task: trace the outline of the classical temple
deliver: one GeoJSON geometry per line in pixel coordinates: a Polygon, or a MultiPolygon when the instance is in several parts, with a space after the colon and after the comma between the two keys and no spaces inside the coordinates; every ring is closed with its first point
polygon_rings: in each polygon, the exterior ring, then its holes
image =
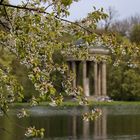
{"type": "MultiPolygon", "coordinates": [[[[85,96],[107,96],[107,81],[106,76],[107,72],[106,67],[106,61],[104,60],[96,62],[97,61],[87,60],[78,60],[70,57],[70,58],[67,59],[67,61],[69,68],[75,75],[75,77],[72,84],[73,84],[73,87],[82,86],[84,91],[85,96]]],[[[106,47],[102,46],[100,47],[89,47],[88,51],[91,56],[94,55],[101,55],[105,56],[109,55],[110,51],[106,47]]]]}

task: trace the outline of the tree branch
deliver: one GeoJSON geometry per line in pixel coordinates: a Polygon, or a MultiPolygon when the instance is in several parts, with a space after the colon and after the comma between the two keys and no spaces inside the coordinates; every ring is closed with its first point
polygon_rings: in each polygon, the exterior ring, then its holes
{"type": "Polygon", "coordinates": [[[52,3],[48,5],[45,9],[46,10],[54,4],[55,3],[52,3]]]}
{"type": "MultiPolygon", "coordinates": [[[[6,4],[0,3],[0,5],[2,5],[6,7],[8,7],[20,9],[31,11],[34,11],[39,13],[46,14],[50,15],[51,14],[43,10],[35,8],[23,7],[9,4],[6,4]]],[[[54,16],[55,18],[68,23],[75,25],[81,28],[91,34],[94,33],[88,29],[85,27],[84,27],[77,23],[70,21],[66,19],[64,19],[60,17],[59,17],[56,15],[54,16]]]]}
{"type": "Polygon", "coordinates": [[[5,23],[3,23],[0,19],[0,23],[6,31],[9,31],[10,29],[10,27],[5,25],[5,23]]]}
{"type": "Polygon", "coordinates": [[[1,4],[2,4],[4,0],[1,0],[0,3],[1,4]]]}
{"type": "Polygon", "coordinates": [[[0,3],[0,5],[7,7],[15,8],[20,9],[31,11],[35,11],[41,13],[46,13],[40,9],[34,8],[29,8],[25,6],[23,7],[9,4],[6,4],[0,3]]]}
{"type": "Polygon", "coordinates": [[[6,7],[4,5],[4,11],[6,15],[6,17],[10,24],[13,30],[13,26],[11,21],[6,10],[6,7]]]}
{"type": "Polygon", "coordinates": [[[93,34],[93,32],[88,29],[85,27],[84,27],[81,25],[75,22],[70,21],[66,19],[61,18],[57,16],[54,17],[62,21],[75,25],[81,28],[91,34],[93,34]]]}

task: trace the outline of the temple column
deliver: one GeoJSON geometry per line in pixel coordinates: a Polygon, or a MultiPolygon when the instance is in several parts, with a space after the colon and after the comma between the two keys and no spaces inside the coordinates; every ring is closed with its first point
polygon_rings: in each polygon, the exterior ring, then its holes
{"type": "Polygon", "coordinates": [[[97,73],[98,71],[98,67],[97,62],[94,62],[94,95],[97,96],[98,96],[98,73],[97,73]]]}
{"type": "Polygon", "coordinates": [[[78,87],[80,84],[80,79],[81,81],[80,76],[80,61],[76,61],[76,86],[78,87]]]}
{"type": "Polygon", "coordinates": [[[87,65],[86,61],[83,61],[83,88],[85,95],[85,96],[89,96],[89,78],[87,76],[87,65]]]}
{"type": "Polygon", "coordinates": [[[68,73],[68,75],[71,69],[71,62],[69,61],[67,61],[68,71],[67,71],[68,73]]]}
{"type": "Polygon", "coordinates": [[[102,73],[101,68],[101,64],[99,62],[98,67],[97,77],[98,89],[98,96],[101,96],[101,71],[102,73]]]}
{"type": "Polygon", "coordinates": [[[73,88],[76,88],[76,62],[74,61],[72,61],[72,71],[74,74],[74,78],[72,82],[73,88]]]}
{"type": "Polygon", "coordinates": [[[102,95],[105,96],[106,96],[107,91],[106,82],[106,63],[104,61],[102,64],[102,81],[101,79],[102,83],[102,95]]]}

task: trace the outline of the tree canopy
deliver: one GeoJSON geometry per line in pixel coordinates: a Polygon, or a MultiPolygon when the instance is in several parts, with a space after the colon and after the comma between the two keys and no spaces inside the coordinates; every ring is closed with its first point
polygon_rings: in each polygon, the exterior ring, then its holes
{"type": "MultiPolygon", "coordinates": [[[[35,88],[38,92],[29,99],[31,105],[37,105],[40,101],[47,100],[51,101],[50,105],[56,106],[61,104],[65,95],[69,96],[72,95],[78,100],[80,104],[87,104],[87,101],[83,94],[83,90],[79,87],[74,89],[71,85],[71,81],[73,80],[73,73],[68,74],[68,67],[66,64],[66,60],[67,56],[72,55],[79,58],[84,59],[89,58],[87,48],[84,47],[79,49],[74,45],[74,41],[80,39],[84,39],[87,44],[90,44],[94,40],[98,40],[98,36],[91,29],[96,29],[96,24],[100,19],[108,17],[103,11],[103,9],[94,9],[93,13],[89,14],[90,25],[90,29],[82,23],[72,22],[67,20],[66,18],[69,14],[68,10],[70,6],[73,2],[78,2],[78,0],[28,0],[20,5],[14,5],[10,4],[10,1],[0,0],[0,44],[1,50],[5,50],[9,52],[16,59],[23,65],[27,68],[28,73],[28,77],[32,82],[35,88]],[[66,35],[70,36],[74,38],[67,41],[64,39],[66,35]],[[61,87],[59,91],[57,87],[61,87]]],[[[18,82],[16,78],[12,73],[10,65],[5,65],[1,64],[0,67],[0,106],[3,113],[6,113],[9,104],[18,101],[22,101],[24,98],[23,92],[23,88],[18,82]]],[[[35,136],[43,136],[44,129],[38,130],[32,127],[29,127],[26,132],[26,136],[30,137],[35,136]]],[[[27,116],[25,110],[23,109],[20,114],[21,117],[27,116]]],[[[92,116],[96,117],[97,110],[94,114],[93,111],[89,116],[92,120],[92,116]]],[[[86,120],[88,117],[86,114],[86,120]]]]}
{"type": "MultiPolygon", "coordinates": [[[[88,17],[80,21],[74,22],[69,21],[65,18],[70,14],[68,10],[70,6],[73,2],[78,2],[78,0],[28,0],[20,5],[13,5],[9,2],[2,0],[0,2],[0,49],[8,51],[11,54],[26,68],[28,73],[28,77],[32,82],[37,92],[31,97],[30,101],[31,105],[37,105],[40,101],[47,100],[51,101],[50,105],[56,106],[61,104],[65,96],[69,96],[73,95],[78,100],[80,104],[87,104],[87,101],[83,94],[81,87],[73,88],[71,84],[74,76],[73,72],[68,74],[68,67],[66,63],[66,59],[69,55],[85,60],[90,58],[90,59],[98,61],[102,59],[106,59],[100,56],[91,58],[88,53],[88,48],[83,46],[84,47],[77,48],[74,42],[79,39],[83,39],[87,45],[95,44],[96,45],[101,44],[107,46],[111,52],[111,56],[109,60],[113,60],[117,64],[126,54],[130,54],[137,55],[139,52],[139,48],[124,39],[120,39],[117,35],[111,32],[104,33],[100,34],[96,32],[97,24],[101,19],[106,19],[108,16],[104,13],[103,9],[96,9],[94,6],[93,12],[88,15],[88,17]],[[70,39],[65,38],[68,36],[70,39]]],[[[10,66],[1,64],[0,67],[0,106],[2,111],[6,112],[8,108],[8,103],[12,103],[16,101],[20,101],[24,98],[23,94],[23,88],[18,82],[15,76],[12,74],[10,66]]],[[[36,129],[31,127],[27,131],[27,136],[33,136],[44,135],[41,133],[45,130],[36,131],[36,129]]],[[[96,114],[91,113],[89,117],[90,118],[96,114]]],[[[22,109],[23,116],[27,114],[22,109]]]]}

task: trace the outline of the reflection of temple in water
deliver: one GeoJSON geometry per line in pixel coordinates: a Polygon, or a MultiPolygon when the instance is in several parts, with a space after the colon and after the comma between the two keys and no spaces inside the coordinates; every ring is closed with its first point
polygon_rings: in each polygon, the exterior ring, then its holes
{"type": "MultiPolygon", "coordinates": [[[[123,138],[128,140],[133,139],[140,139],[140,108],[135,106],[134,105],[132,109],[129,108],[131,107],[126,108],[126,106],[122,106],[117,109],[116,107],[111,108],[105,107],[102,108],[102,116],[95,121],[83,121],[83,119],[81,115],[85,112],[87,112],[91,110],[87,107],[78,107],[61,109],[51,108],[46,110],[46,106],[45,108],[39,108],[33,109],[34,115],[25,119],[21,120],[17,119],[16,116],[12,115],[10,117],[10,121],[9,119],[4,117],[0,117],[0,122],[1,126],[0,133],[0,140],[22,140],[25,138],[24,133],[25,133],[25,129],[20,129],[22,128],[18,127],[20,125],[24,127],[32,126],[34,125],[37,129],[40,128],[45,128],[45,138],[42,140],[108,140],[106,139],[112,140],[116,139],[118,140],[123,138]],[[44,112],[44,116],[42,112],[42,110],[44,112]]],[[[36,139],[39,140],[41,139],[36,139]]]]}
{"type": "MultiPolygon", "coordinates": [[[[83,124],[79,126],[82,128],[79,128],[77,121],[79,121],[77,117],[75,116],[73,116],[72,128],[73,132],[73,139],[74,137],[77,138],[75,137],[79,135],[76,133],[80,133],[77,131],[79,130],[77,129],[82,130],[81,133],[81,135],[82,139],[86,140],[90,138],[103,140],[107,138],[107,111],[108,110],[104,109],[102,111],[102,116],[100,116],[97,120],[93,121],[87,121],[83,120],[82,123],[83,124]]],[[[86,110],[87,113],[88,109],[88,107],[86,110]]]]}
{"type": "Polygon", "coordinates": [[[96,138],[101,137],[99,138],[106,139],[107,137],[107,113],[106,109],[103,109],[102,112],[103,113],[101,117],[99,119],[95,120],[94,125],[94,137],[96,138]]]}

